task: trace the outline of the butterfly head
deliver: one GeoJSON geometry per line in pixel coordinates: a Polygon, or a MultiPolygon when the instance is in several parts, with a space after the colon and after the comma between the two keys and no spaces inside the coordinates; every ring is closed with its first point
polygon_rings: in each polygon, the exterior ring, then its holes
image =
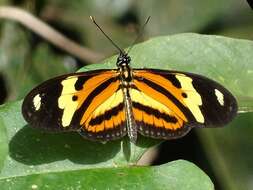
{"type": "Polygon", "coordinates": [[[116,63],[118,67],[121,67],[128,66],[131,60],[130,55],[129,57],[127,53],[120,53],[119,57],[117,59],[117,63],[116,63]]]}

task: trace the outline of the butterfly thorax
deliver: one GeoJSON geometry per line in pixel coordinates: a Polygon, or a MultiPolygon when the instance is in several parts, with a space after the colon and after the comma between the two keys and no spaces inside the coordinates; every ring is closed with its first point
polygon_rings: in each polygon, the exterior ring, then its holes
{"type": "Polygon", "coordinates": [[[129,64],[130,64],[131,58],[125,53],[121,53],[117,60],[117,66],[119,70],[122,82],[123,82],[125,86],[126,85],[132,81],[132,73],[131,68],[129,64]]]}

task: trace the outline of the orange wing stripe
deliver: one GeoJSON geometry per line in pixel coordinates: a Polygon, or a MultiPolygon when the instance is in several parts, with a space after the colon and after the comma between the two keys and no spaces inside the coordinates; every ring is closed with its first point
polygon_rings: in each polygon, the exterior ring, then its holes
{"type": "Polygon", "coordinates": [[[109,85],[106,89],[93,98],[91,102],[85,111],[85,112],[80,122],[81,125],[84,124],[89,117],[99,105],[100,105],[110,97],[114,94],[114,93],[119,87],[119,81],[117,80],[109,85]]]}
{"type": "Polygon", "coordinates": [[[173,85],[171,81],[163,77],[156,74],[154,74],[150,72],[146,72],[142,71],[142,72],[135,71],[134,74],[135,76],[140,77],[145,77],[145,78],[150,80],[160,85],[161,86],[166,87],[164,88],[169,89],[170,93],[175,97],[185,106],[186,106],[185,102],[183,100],[182,94],[182,90],[177,88],[173,85]]]}
{"type": "Polygon", "coordinates": [[[139,80],[134,80],[134,84],[138,89],[139,90],[156,100],[158,101],[167,107],[173,112],[181,118],[182,120],[187,121],[187,119],[181,110],[167,97],[163,94],[155,90],[146,84],[142,82],[137,81],[139,80]]]}
{"type": "MultiPolygon", "coordinates": [[[[93,98],[88,108],[88,112],[86,111],[86,119],[82,121],[85,122],[81,125],[89,132],[97,133],[109,130],[115,129],[122,126],[122,125],[125,121],[125,116],[123,99],[123,93],[121,89],[119,87],[119,80],[118,80],[114,82],[113,82],[108,86],[105,88],[98,94],[93,98]],[[90,113],[89,116],[87,113],[90,113]]],[[[118,129],[116,130],[120,130],[122,129],[118,129]]]]}
{"type": "MultiPolygon", "coordinates": [[[[183,127],[183,121],[179,117],[175,115],[169,116],[167,117],[177,118],[175,119],[170,121],[166,121],[165,118],[161,118],[163,114],[165,113],[160,113],[160,118],[158,118],[158,116],[152,114],[152,112],[153,108],[151,108],[145,107],[145,111],[144,109],[135,107],[136,105],[137,104],[133,104],[133,114],[136,121],[141,122],[150,126],[152,126],[155,128],[164,128],[170,130],[176,130],[183,127]],[[150,111],[148,110],[149,108],[150,110],[150,111]]],[[[157,109],[156,111],[158,111],[157,109]]]]}
{"type": "Polygon", "coordinates": [[[84,128],[89,132],[96,133],[103,132],[109,130],[115,129],[119,127],[125,122],[125,118],[123,117],[124,113],[121,109],[123,109],[123,107],[124,106],[120,105],[116,108],[118,108],[116,115],[110,115],[112,114],[108,112],[93,118],[89,118],[86,122],[84,128]],[[101,118],[105,118],[103,120],[99,119],[99,117],[101,118]]]}

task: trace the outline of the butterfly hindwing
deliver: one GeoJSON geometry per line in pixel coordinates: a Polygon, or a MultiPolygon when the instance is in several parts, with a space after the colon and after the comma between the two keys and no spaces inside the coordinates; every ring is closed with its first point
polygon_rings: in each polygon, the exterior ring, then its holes
{"type": "MultiPolygon", "coordinates": [[[[137,128],[140,134],[151,137],[156,138],[170,139],[181,136],[190,130],[184,124],[184,120],[180,116],[175,113],[162,102],[156,99],[155,96],[157,96],[157,92],[154,92],[154,96],[143,91],[139,90],[136,88],[131,88],[130,92],[132,103],[133,114],[137,128]]],[[[153,93],[152,90],[148,92],[153,93]]]]}
{"type": "Polygon", "coordinates": [[[219,84],[205,77],[194,74],[182,72],[151,69],[135,69],[133,72],[133,84],[131,90],[131,95],[134,117],[136,121],[138,130],[141,134],[155,138],[171,139],[180,137],[184,135],[193,127],[213,127],[225,125],[227,123],[235,116],[237,109],[236,99],[231,94],[231,93],[219,84]]]}
{"type": "Polygon", "coordinates": [[[51,131],[74,131],[81,130],[82,135],[93,140],[99,140],[97,135],[87,135],[90,134],[99,134],[103,131],[114,131],[110,133],[115,133],[115,136],[123,136],[125,118],[121,115],[124,115],[124,109],[122,108],[123,100],[120,96],[119,81],[119,73],[115,70],[98,70],[92,71],[65,75],[51,79],[43,83],[31,91],[24,100],[22,107],[22,112],[25,119],[32,127],[45,129],[51,131]],[[103,128],[97,124],[93,126],[93,123],[99,123],[101,119],[106,123],[103,128]],[[111,111],[115,116],[106,120],[110,114],[111,111]],[[117,97],[115,99],[109,98],[113,96],[117,97]]]}
{"type": "Polygon", "coordinates": [[[125,107],[124,109],[123,94],[121,87],[120,89],[119,81],[112,84],[102,93],[97,96],[93,101],[93,105],[89,107],[91,112],[81,119],[84,121],[82,127],[79,132],[83,137],[90,139],[102,141],[106,141],[118,139],[126,135],[127,133],[126,128],[125,107]],[[96,107],[96,109],[92,109],[92,106],[96,107]]]}

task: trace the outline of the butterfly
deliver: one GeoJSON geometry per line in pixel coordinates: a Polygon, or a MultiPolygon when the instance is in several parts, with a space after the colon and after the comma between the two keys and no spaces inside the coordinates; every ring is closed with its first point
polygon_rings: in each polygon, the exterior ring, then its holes
{"type": "Polygon", "coordinates": [[[131,58],[127,53],[119,48],[120,52],[116,63],[117,69],[104,69],[63,75],[46,81],[33,89],[25,98],[22,105],[22,112],[23,116],[30,126],[50,131],[57,132],[77,131],[85,138],[91,140],[104,142],[119,139],[127,135],[132,143],[136,143],[138,134],[157,139],[173,139],[181,137],[185,135],[194,127],[218,127],[223,126],[230,122],[236,115],[237,111],[237,103],[235,98],[228,90],[218,83],[203,76],[186,72],[168,70],[150,69],[134,69],[130,67],[131,58]]]}

